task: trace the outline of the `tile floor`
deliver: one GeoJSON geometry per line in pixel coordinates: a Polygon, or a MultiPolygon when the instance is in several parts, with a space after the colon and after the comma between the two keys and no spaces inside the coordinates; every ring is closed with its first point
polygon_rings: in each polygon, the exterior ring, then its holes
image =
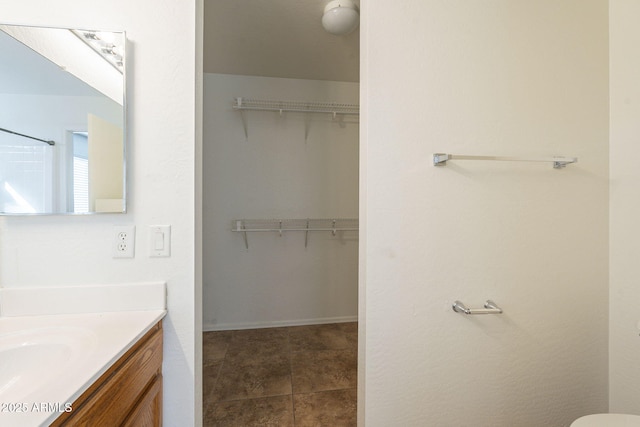
{"type": "Polygon", "coordinates": [[[357,340],[357,323],[346,323],[231,331],[205,332],[203,340],[204,426],[227,426],[231,427],[266,426],[282,427],[323,426],[337,427],[356,426],[357,340]]]}

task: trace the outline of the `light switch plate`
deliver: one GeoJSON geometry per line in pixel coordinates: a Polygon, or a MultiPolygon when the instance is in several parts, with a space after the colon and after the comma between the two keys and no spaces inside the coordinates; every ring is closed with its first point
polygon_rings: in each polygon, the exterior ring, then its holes
{"type": "Polygon", "coordinates": [[[170,257],[171,251],[171,225],[154,225],[149,227],[149,239],[150,257],[170,257]]]}

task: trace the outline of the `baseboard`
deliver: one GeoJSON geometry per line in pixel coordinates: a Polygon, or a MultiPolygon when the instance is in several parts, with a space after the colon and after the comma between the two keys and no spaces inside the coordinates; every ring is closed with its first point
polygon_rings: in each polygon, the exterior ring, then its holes
{"type": "Polygon", "coordinates": [[[250,322],[242,323],[214,323],[216,324],[207,323],[203,324],[203,332],[213,331],[230,330],[255,329],[277,327],[300,326],[318,324],[339,323],[354,322],[358,320],[357,315],[352,316],[346,316],[327,318],[301,319],[294,320],[250,322]]]}

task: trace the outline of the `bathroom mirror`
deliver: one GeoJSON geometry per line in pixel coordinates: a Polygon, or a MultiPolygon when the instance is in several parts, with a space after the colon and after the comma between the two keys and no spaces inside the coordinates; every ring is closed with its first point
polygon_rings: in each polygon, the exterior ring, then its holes
{"type": "Polygon", "coordinates": [[[125,32],[114,32],[21,26],[0,24],[0,143],[0,215],[121,213],[126,211],[125,66],[125,32]]]}

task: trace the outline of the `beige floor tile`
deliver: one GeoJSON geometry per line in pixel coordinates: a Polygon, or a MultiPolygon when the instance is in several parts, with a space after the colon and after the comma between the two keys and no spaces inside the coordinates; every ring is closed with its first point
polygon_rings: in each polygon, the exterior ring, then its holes
{"type": "Polygon", "coordinates": [[[226,360],[239,361],[246,363],[252,360],[258,363],[263,359],[279,356],[288,357],[290,352],[289,349],[288,342],[281,339],[277,339],[273,340],[256,341],[244,342],[234,342],[230,345],[226,355],[226,360]]]}
{"type": "Polygon", "coordinates": [[[245,359],[252,358],[256,360],[273,356],[288,356],[290,350],[288,334],[285,328],[266,328],[264,329],[257,329],[234,331],[227,353],[227,359],[245,359]]]}
{"type": "Polygon", "coordinates": [[[291,360],[292,385],[294,394],[338,389],[355,388],[357,384],[357,354],[355,350],[348,349],[346,350],[336,350],[304,351],[292,353],[291,360]]]}
{"type": "Polygon", "coordinates": [[[347,340],[349,344],[349,348],[356,349],[357,351],[358,335],[358,326],[357,322],[350,322],[338,324],[340,329],[344,332],[347,340]]]}
{"type": "Polygon", "coordinates": [[[327,324],[325,325],[314,325],[289,327],[289,336],[291,351],[316,350],[343,349],[350,347],[347,338],[347,333],[337,324],[327,324]]]}
{"type": "Polygon", "coordinates": [[[203,397],[205,405],[209,401],[211,400],[211,396],[210,396],[214,389],[223,363],[221,360],[217,362],[208,364],[203,367],[203,397]]]}
{"type": "Polygon", "coordinates": [[[357,333],[357,322],[335,324],[213,332],[203,333],[203,405],[205,426],[230,426],[237,427],[260,426],[326,426],[335,427],[356,426],[357,333]]]}
{"type": "Polygon", "coordinates": [[[237,361],[225,360],[222,367],[211,398],[217,401],[244,399],[288,394],[292,394],[289,357],[279,356],[269,358],[255,359],[249,359],[237,361]]]}
{"type": "Polygon", "coordinates": [[[203,361],[205,365],[211,362],[217,362],[222,360],[225,356],[232,337],[232,331],[212,331],[212,332],[203,332],[203,361]]]}
{"type": "Polygon", "coordinates": [[[239,330],[233,331],[232,343],[236,344],[241,343],[248,344],[246,343],[267,342],[273,342],[286,343],[288,339],[288,333],[287,328],[264,328],[262,329],[255,329],[239,330]]]}
{"type": "Polygon", "coordinates": [[[293,396],[294,406],[295,427],[318,427],[322,426],[339,427],[356,426],[357,422],[357,396],[356,389],[349,389],[347,390],[336,390],[305,394],[297,394],[293,396]]]}
{"type": "Polygon", "coordinates": [[[249,399],[226,402],[221,402],[206,411],[204,415],[204,427],[241,427],[258,426],[271,427],[294,427],[293,416],[292,395],[281,396],[253,399],[249,399]]]}
{"type": "Polygon", "coordinates": [[[356,322],[343,322],[345,323],[340,323],[336,324],[340,329],[347,333],[353,333],[357,334],[358,330],[358,323],[356,322]]]}

